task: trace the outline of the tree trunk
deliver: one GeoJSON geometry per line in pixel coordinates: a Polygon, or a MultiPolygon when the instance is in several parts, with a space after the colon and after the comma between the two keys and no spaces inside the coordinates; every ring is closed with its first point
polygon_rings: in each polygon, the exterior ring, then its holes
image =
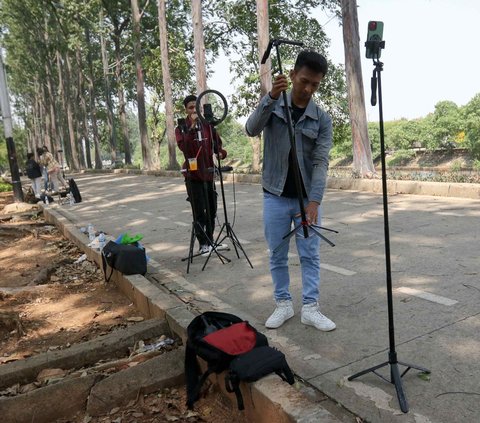
{"type": "MultiPolygon", "coordinates": [[[[113,109],[113,106],[111,98],[111,92],[108,71],[108,64],[106,44],[105,39],[101,31],[100,34],[101,52],[102,60],[105,92],[107,108],[107,123],[110,139],[110,147],[111,163],[114,167],[117,160],[117,145],[115,125],[113,109]]],[[[100,17],[100,25],[103,26],[103,15],[101,12],[100,17]]]]}
{"type": "Polygon", "coordinates": [[[56,59],[58,78],[58,89],[60,101],[61,106],[59,110],[59,120],[58,120],[61,131],[62,137],[64,141],[64,145],[63,145],[65,152],[64,152],[66,160],[70,167],[72,163],[72,157],[70,145],[66,140],[69,139],[68,128],[65,122],[65,112],[66,108],[65,91],[65,84],[63,75],[64,75],[63,67],[61,63],[61,56],[59,51],[57,49],[56,55],[56,59]]]}
{"type": "Polygon", "coordinates": [[[78,47],[76,53],[76,57],[78,68],[78,87],[77,96],[79,100],[80,109],[82,133],[85,144],[85,156],[86,166],[89,170],[92,168],[90,139],[89,135],[88,124],[88,116],[85,95],[86,92],[85,87],[85,80],[83,72],[83,62],[81,52],[78,47]]]}
{"type": "Polygon", "coordinates": [[[195,59],[196,79],[197,95],[198,95],[205,91],[207,86],[206,81],[205,54],[205,49],[203,33],[202,11],[201,0],[192,0],[192,19],[193,29],[194,45],[195,59]]]}
{"type": "Polygon", "coordinates": [[[357,7],[356,0],[342,0],[343,41],[344,45],[346,77],[348,89],[348,94],[353,146],[353,167],[354,173],[360,177],[372,177],[375,173],[372,157],[367,124],[364,94],[359,45],[359,37],[357,7]]]}
{"type": "Polygon", "coordinates": [[[165,0],[158,0],[159,42],[160,40],[160,45],[162,68],[162,78],[164,90],[165,107],[166,115],[166,132],[168,144],[169,159],[168,170],[177,170],[180,168],[176,158],[176,142],[175,133],[174,108],[171,82],[170,75],[167,35],[167,29],[166,10],[165,0]]]}
{"type": "Polygon", "coordinates": [[[133,38],[134,54],[136,67],[137,85],[137,98],[138,116],[143,162],[143,168],[150,171],[152,168],[152,161],[147,129],[146,118],[146,111],[144,91],[144,85],[143,72],[141,60],[140,28],[140,20],[141,18],[137,0],[131,0],[133,23],[133,38]]]}
{"type": "Polygon", "coordinates": [[[81,167],[79,160],[79,156],[75,134],[74,123],[73,116],[74,118],[74,109],[71,92],[70,93],[71,79],[71,63],[68,51],[65,56],[65,88],[66,88],[64,93],[66,101],[66,106],[67,120],[71,152],[72,162],[72,168],[75,170],[79,170],[81,167]]]}
{"type": "Polygon", "coordinates": [[[50,112],[51,125],[52,143],[52,147],[58,150],[62,149],[62,148],[58,134],[57,125],[57,114],[56,99],[57,97],[53,90],[52,74],[51,65],[47,60],[45,65],[46,75],[47,89],[50,101],[49,100],[50,112]]]}
{"type": "MultiPolygon", "coordinates": [[[[269,57],[265,64],[261,64],[261,60],[269,42],[269,25],[268,0],[256,0],[257,16],[258,51],[259,57],[259,68],[260,84],[261,98],[270,91],[272,85],[271,76],[271,60],[269,57]]],[[[260,173],[262,137],[258,136],[251,139],[252,149],[252,172],[256,173],[260,173]]]]}
{"type": "Polygon", "coordinates": [[[125,156],[125,164],[131,165],[132,164],[127,121],[126,114],[126,104],[125,99],[122,69],[122,62],[120,40],[120,34],[116,28],[114,36],[114,45],[116,65],[115,72],[117,87],[118,104],[122,139],[125,156]]]}
{"type": "Polygon", "coordinates": [[[102,169],[101,151],[98,131],[97,122],[97,113],[95,97],[94,80],[93,65],[91,56],[90,43],[90,33],[88,28],[85,28],[85,38],[87,46],[87,63],[89,72],[88,77],[89,102],[90,106],[90,119],[92,127],[93,136],[95,149],[95,169],[102,169]]]}

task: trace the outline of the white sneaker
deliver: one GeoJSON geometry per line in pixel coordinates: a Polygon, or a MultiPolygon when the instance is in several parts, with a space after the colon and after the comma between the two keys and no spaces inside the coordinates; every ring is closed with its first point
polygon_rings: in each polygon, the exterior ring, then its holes
{"type": "Polygon", "coordinates": [[[275,329],[279,327],[284,324],[284,322],[294,316],[294,312],[293,305],[291,300],[285,300],[283,301],[278,301],[276,304],[276,308],[267,320],[265,324],[266,328],[275,329]]]}
{"type": "Polygon", "coordinates": [[[301,323],[308,325],[313,326],[319,330],[324,331],[333,331],[336,327],[335,323],[322,314],[317,303],[312,303],[310,304],[303,305],[301,313],[301,323]]]}
{"type": "Polygon", "coordinates": [[[226,250],[230,250],[229,246],[227,244],[223,243],[219,244],[217,244],[215,245],[215,249],[218,251],[226,250]]]}
{"type": "Polygon", "coordinates": [[[206,245],[201,245],[199,250],[198,254],[202,256],[206,256],[210,253],[211,247],[209,245],[205,244],[206,245]]]}

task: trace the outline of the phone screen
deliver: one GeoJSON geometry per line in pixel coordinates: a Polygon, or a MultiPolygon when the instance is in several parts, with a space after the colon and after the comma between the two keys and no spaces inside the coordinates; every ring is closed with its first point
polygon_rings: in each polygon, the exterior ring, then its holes
{"type": "Polygon", "coordinates": [[[382,21],[369,21],[368,24],[367,42],[365,43],[366,47],[366,58],[379,58],[381,54],[381,47],[377,44],[383,40],[383,29],[384,25],[382,21]]]}

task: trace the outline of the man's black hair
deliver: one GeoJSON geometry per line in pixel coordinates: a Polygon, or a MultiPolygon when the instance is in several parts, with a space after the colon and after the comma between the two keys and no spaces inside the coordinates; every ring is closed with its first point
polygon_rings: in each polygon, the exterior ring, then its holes
{"type": "Polygon", "coordinates": [[[187,104],[193,101],[196,101],[197,99],[198,98],[194,95],[188,95],[188,97],[187,95],[183,101],[184,107],[187,107],[187,104]]]}
{"type": "Polygon", "coordinates": [[[28,153],[27,154],[27,160],[29,160],[33,158],[34,158],[34,153],[30,152],[28,153]]]}
{"type": "Polygon", "coordinates": [[[43,155],[44,151],[45,152],[43,148],[41,147],[37,147],[36,149],[37,153],[39,156],[43,155]]]}
{"type": "Polygon", "coordinates": [[[313,71],[317,73],[322,73],[323,76],[325,76],[328,70],[328,64],[324,56],[312,50],[304,50],[299,53],[296,60],[294,68],[295,71],[299,71],[301,68],[306,67],[313,71]]]}

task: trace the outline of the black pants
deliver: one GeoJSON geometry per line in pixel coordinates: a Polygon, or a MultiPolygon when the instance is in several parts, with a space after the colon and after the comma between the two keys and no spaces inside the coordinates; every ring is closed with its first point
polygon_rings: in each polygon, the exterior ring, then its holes
{"type": "Polygon", "coordinates": [[[196,222],[195,227],[195,233],[200,245],[209,245],[211,240],[213,243],[213,236],[217,207],[217,195],[213,181],[208,181],[204,182],[200,181],[187,180],[186,185],[188,196],[191,204],[194,222],[196,222]]]}

